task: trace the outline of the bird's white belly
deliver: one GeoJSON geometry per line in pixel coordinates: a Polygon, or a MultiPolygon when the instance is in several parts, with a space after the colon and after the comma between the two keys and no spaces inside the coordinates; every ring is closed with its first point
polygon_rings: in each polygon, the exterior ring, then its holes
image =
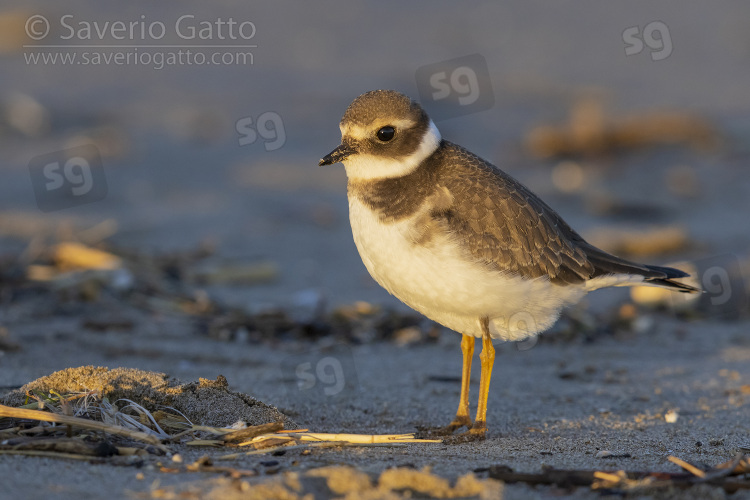
{"type": "Polygon", "coordinates": [[[492,337],[507,340],[521,340],[547,329],[556,321],[563,306],[579,300],[587,291],[581,286],[557,286],[542,278],[530,280],[493,271],[471,260],[449,236],[444,234],[433,237],[426,246],[415,243],[409,219],[388,223],[381,222],[376,213],[355,198],[349,197],[350,217],[354,240],[365,265],[375,280],[392,294],[414,309],[449,328],[464,334],[481,337],[480,318],[489,317],[492,337]]]}

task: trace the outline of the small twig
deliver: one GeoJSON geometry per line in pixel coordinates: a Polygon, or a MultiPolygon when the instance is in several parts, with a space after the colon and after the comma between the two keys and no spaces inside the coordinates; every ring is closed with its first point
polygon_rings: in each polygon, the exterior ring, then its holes
{"type": "Polygon", "coordinates": [[[215,435],[222,435],[230,433],[236,431],[233,429],[229,429],[225,428],[208,426],[200,425],[194,425],[188,430],[196,432],[208,432],[215,435]]]}
{"type": "Polygon", "coordinates": [[[10,436],[14,436],[18,434],[19,431],[23,430],[23,427],[19,426],[14,427],[0,430],[0,439],[2,439],[2,437],[6,435],[10,436]]]}
{"type": "Polygon", "coordinates": [[[68,458],[78,460],[93,460],[102,459],[100,457],[89,455],[71,454],[48,451],[28,450],[19,450],[14,449],[10,450],[0,450],[0,455],[4,454],[11,455],[17,455],[38,456],[56,458],[68,458]]]}
{"type": "Polygon", "coordinates": [[[596,471],[592,474],[595,479],[599,479],[616,483],[620,482],[623,478],[619,475],[601,471],[596,471]]]}
{"type": "Polygon", "coordinates": [[[225,442],[245,441],[261,435],[275,433],[284,429],[283,422],[273,422],[271,423],[258,425],[249,427],[224,434],[220,439],[225,442]]]}
{"type": "Polygon", "coordinates": [[[196,432],[194,429],[190,428],[169,437],[169,438],[165,439],[165,441],[170,441],[175,442],[177,441],[184,436],[192,433],[196,432]]]}
{"type": "Polygon", "coordinates": [[[185,443],[185,445],[192,446],[207,446],[218,447],[224,444],[221,440],[194,440],[185,443]]]}
{"type": "Polygon", "coordinates": [[[265,435],[259,436],[252,440],[239,443],[236,445],[240,447],[247,446],[251,446],[257,449],[272,447],[291,442],[296,442],[294,438],[285,435],[279,436],[275,434],[269,434],[265,435]]]}
{"type": "Polygon", "coordinates": [[[671,462],[676,464],[697,477],[701,478],[705,478],[706,474],[705,471],[702,470],[685,461],[674,456],[669,456],[668,459],[671,462]]]}

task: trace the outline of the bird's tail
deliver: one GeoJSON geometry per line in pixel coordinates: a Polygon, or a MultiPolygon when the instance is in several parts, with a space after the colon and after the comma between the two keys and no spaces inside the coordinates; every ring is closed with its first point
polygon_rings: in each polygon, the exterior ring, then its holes
{"type": "Polygon", "coordinates": [[[684,293],[698,293],[702,291],[701,289],[690,285],[675,281],[673,281],[673,278],[681,278],[690,277],[690,275],[678,269],[667,267],[647,265],[645,266],[650,270],[656,272],[664,273],[667,276],[663,278],[645,278],[645,284],[660,286],[684,293]]]}
{"type": "Polygon", "coordinates": [[[634,263],[610,254],[586,243],[585,250],[587,258],[594,266],[595,270],[594,277],[625,275],[636,277],[642,277],[642,281],[623,281],[617,285],[649,285],[662,287],[685,293],[698,293],[702,290],[694,286],[679,282],[673,279],[690,277],[688,273],[674,268],[634,263]]]}

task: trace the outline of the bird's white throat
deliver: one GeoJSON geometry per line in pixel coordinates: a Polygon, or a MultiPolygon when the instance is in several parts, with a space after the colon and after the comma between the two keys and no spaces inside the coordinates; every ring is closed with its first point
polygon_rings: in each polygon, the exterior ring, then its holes
{"type": "Polygon", "coordinates": [[[368,180],[400,177],[408,174],[415,170],[419,165],[423,161],[435,152],[441,143],[441,134],[431,119],[429,126],[422,137],[419,148],[409,156],[402,158],[393,158],[381,156],[362,154],[354,154],[343,161],[348,178],[362,180],[368,180]]]}

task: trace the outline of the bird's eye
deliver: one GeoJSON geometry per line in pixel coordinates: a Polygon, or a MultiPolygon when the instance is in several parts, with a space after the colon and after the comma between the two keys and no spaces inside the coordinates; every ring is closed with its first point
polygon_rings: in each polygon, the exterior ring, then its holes
{"type": "Polygon", "coordinates": [[[380,141],[387,142],[391,140],[395,136],[395,131],[394,127],[390,126],[384,126],[378,130],[376,135],[380,141]]]}

